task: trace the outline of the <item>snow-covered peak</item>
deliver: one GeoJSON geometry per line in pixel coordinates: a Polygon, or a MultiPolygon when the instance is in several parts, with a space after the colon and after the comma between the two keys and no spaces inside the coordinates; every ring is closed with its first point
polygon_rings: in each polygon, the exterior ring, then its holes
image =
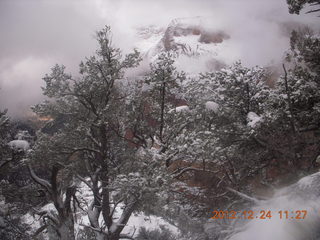
{"type": "Polygon", "coordinates": [[[165,29],[154,25],[151,25],[143,27],[137,28],[137,36],[139,40],[136,44],[135,42],[135,46],[142,54],[146,55],[150,49],[154,48],[161,40],[165,32],[165,29]]]}
{"type": "MultiPolygon", "coordinates": [[[[166,29],[154,26],[150,26],[137,29],[137,35],[139,40],[135,45],[145,58],[152,62],[161,52],[168,51],[175,51],[177,58],[177,65],[184,65],[193,66],[192,61],[197,61],[198,65],[200,60],[202,66],[205,66],[206,70],[217,70],[223,67],[224,63],[221,56],[224,48],[226,48],[230,37],[223,29],[212,28],[209,21],[205,18],[201,17],[196,17],[192,18],[181,18],[172,20],[166,29]]],[[[197,69],[190,69],[190,72],[197,72],[197,69]]]]}

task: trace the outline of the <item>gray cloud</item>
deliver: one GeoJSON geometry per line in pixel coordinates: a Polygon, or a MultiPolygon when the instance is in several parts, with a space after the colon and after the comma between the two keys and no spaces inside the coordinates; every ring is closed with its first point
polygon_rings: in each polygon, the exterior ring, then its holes
{"type": "Polygon", "coordinates": [[[320,20],[313,15],[294,16],[288,14],[287,6],[285,0],[181,0],[75,0],[71,1],[57,0],[0,0],[0,108],[9,108],[9,113],[13,116],[22,116],[28,110],[29,106],[40,101],[42,78],[44,74],[50,72],[50,67],[55,63],[63,63],[71,73],[77,73],[77,66],[81,59],[92,54],[96,47],[94,32],[107,24],[112,26],[114,43],[126,52],[132,49],[137,39],[135,28],[140,26],[153,24],[166,27],[172,19],[182,17],[206,16],[212,19],[211,26],[226,29],[232,36],[231,41],[235,42],[225,54],[227,58],[242,58],[247,65],[260,64],[265,64],[273,58],[277,59],[288,46],[288,38],[279,32],[278,22],[292,21],[303,22],[314,25],[320,20]]]}

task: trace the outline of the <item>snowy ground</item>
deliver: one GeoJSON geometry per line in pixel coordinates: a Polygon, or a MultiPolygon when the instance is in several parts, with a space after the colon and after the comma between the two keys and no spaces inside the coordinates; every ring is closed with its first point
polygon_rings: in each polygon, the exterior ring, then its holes
{"type": "Polygon", "coordinates": [[[250,220],[244,220],[246,223],[238,229],[238,233],[234,234],[229,240],[283,240],[316,240],[320,239],[320,213],[320,199],[319,201],[320,193],[319,187],[320,181],[320,172],[319,172],[303,178],[295,184],[277,191],[274,197],[265,201],[260,201],[260,203],[251,210],[256,213],[254,219],[250,220]],[[271,218],[260,219],[260,213],[262,210],[271,212],[271,218]],[[304,216],[304,210],[307,215],[304,216]],[[281,211],[282,215],[278,212],[281,211]]]}
{"type": "MultiPolygon", "coordinates": [[[[159,229],[161,225],[169,229],[173,233],[178,235],[179,231],[176,227],[172,225],[160,217],[152,215],[148,216],[142,213],[133,214],[129,220],[127,225],[124,229],[122,233],[131,235],[135,235],[139,232],[139,228],[144,227],[148,230],[152,230],[159,229]]],[[[39,218],[36,214],[35,217],[32,213],[28,213],[23,216],[22,221],[32,227],[30,233],[33,233],[40,227],[39,218]]],[[[92,194],[88,187],[84,184],[80,184],[78,196],[81,202],[89,204],[92,198],[92,194]]],[[[75,223],[76,232],[80,232],[78,230],[85,227],[79,225],[89,225],[89,221],[87,216],[85,212],[79,209],[78,210],[75,216],[76,216],[76,225],[75,223]]],[[[51,202],[40,209],[40,211],[55,211],[54,205],[51,202]]],[[[117,208],[115,218],[120,217],[122,210],[120,204],[117,208]]]]}

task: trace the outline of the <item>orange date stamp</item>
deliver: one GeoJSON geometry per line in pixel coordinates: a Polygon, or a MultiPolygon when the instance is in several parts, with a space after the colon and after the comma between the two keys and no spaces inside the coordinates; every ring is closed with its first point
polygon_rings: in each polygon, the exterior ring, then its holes
{"type": "Polygon", "coordinates": [[[235,211],[226,211],[216,210],[211,212],[213,216],[209,218],[212,219],[246,219],[250,220],[253,219],[257,219],[266,220],[274,218],[283,219],[302,220],[306,218],[308,213],[307,210],[297,210],[293,211],[285,210],[276,211],[266,210],[255,211],[251,210],[235,211]]]}

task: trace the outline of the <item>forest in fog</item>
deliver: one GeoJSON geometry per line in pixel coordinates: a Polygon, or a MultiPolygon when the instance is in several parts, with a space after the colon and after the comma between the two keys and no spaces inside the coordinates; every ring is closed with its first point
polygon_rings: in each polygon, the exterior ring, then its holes
{"type": "MultiPolygon", "coordinates": [[[[166,28],[151,26],[139,28],[140,45],[128,51],[122,47],[116,35],[120,31],[107,23],[94,34],[96,49],[77,63],[76,70],[63,63],[53,64],[46,74],[37,76],[43,83],[21,83],[20,87],[7,83],[19,75],[2,71],[7,62],[0,60],[0,97],[0,122],[0,240],[116,240],[123,239],[146,240],[320,240],[320,33],[319,22],[320,0],[286,0],[285,11],[298,18],[305,14],[314,22],[285,22],[272,27],[265,27],[265,31],[279,34],[278,46],[274,46],[279,57],[275,60],[263,55],[270,51],[268,46],[250,40],[249,46],[242,48],[244,59],[238,58],[235,48],[240,46],[238,40],[243,38],[235,30],[213,26],[209,17],[186,17],[173,19],[166,28]],[[23,99],[24,94],[36,95],[36,87],[41,89],[41,96],[32,98],[35,104],[23,99]],[[17,106],[17,99],[24,101],[29,107],[17,106]]],[[[0,8],[9,9],[7,1],[0,8]]]]}

